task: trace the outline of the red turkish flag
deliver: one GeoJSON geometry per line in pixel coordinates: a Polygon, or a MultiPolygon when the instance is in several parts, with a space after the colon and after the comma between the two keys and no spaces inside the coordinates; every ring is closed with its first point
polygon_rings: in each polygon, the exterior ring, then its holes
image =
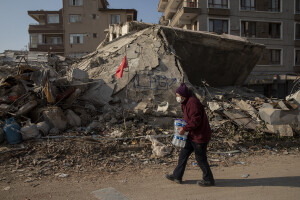
{"type": "Polygon", "coordinates": [[[115,77],[116,75],[117,79],[122,78],[124,69],[128,67],[127,63],[127,59],[126,56],[125,56],[121,64],[116,72],[115,77]]]}

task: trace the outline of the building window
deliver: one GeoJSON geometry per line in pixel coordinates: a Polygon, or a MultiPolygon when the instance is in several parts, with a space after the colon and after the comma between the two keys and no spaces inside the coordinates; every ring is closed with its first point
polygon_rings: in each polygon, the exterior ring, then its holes
{"type": "Polygon", "coordinates": [[[228,0],[210,0],[208,1],[209,7],[210,8],[228,8],[228,0]]]}
{"type": "Polygon", "coordinates": [[[264,53],[261,59],[258,64],[259,65],[281,65],[281,58],[282,50],[280,49],[265,49],[264,53]]]}
{"type": "Polygon", "coordinates": [[[120,23],[120,15],[111,15],[111,24],[116,24],[120,23]]]}
{"type": "Polygon", "coordinates": [[[240,4],[241,6],[241,10],[245,10],[254,11],[255,9],[255,0],[241,0],[240,4]]]}
{"type": "Polygon", "coordinates": [[[218,34],[220,34],[224,33],[228,34],[228,20],[214,19],[209,19],[209,32],[214,32],[218,34]]]}
{"type": "Polygon", "coordinates": [[[241,36],[244,37],[256,37],[256,22],[242,22],[241,32],[241,36]]]}
{"type": "Polygon", "coordinates": [[[97,38],[98,36],[98,34],[97,33],[93,33],[93,38],[97,38]]]}
{"type": "Polygon", "coordinates": [[[37,48],[38,42],[38,35],[33,34],[35,35],[30,35],[30,48],[37,48]]]}
{"type": "Polygon", "coordinates": [[[295,53],[295,64],[296,66],[300,66],[300,50],[296,50],[295,53]]]}
{"type": "Polygon", "coordinates": [[[296,5],[295,11],[298,15],[300,12],[300,0],[296,0],[296,4],[295,7],[296,5]]]}
{"type": "Polygon", "coordinates": [[[69,22],[72,23],[77,23],[82,21],[81,15],[69,15],[69,22]]]}
{"type": "Polygon", "coordinates": [[[274,65],[280,65],[281,63],[281,50],[275,49],[270,49],[270,63],[274,65]]]}
{"type": "Polygon", "coordinates": [[[242,21],[241,24],[241,36],[243,37],[247,37],[266,38],[281,38],[281,23],[260,22],[248,21],[242,21]]]}
{"type": "Polygon", "coordinates": [[[83,0],[69,0],[69,5],[72,6],[82,6],[83,4],[83,0]]]}
{"type": "Polygon", "coordinates": [[[269,23],[269,37],[274,38],[281,38],[281,24],[279,23],[269,23]]]}
{"type": "Polygon", "coordinates": [[[70,44],[83,44],[83,38],[84,34],[70,34],[70,44]]]}
{"type": "Polygon", "coordinates": [[[47,16],[48,20],[48,24],[60,23],[59,22],[59,14],[48,14],[48,18],[47,16]]]}
{"type": "Polygon", "coordinates": [[[296,25],[295,32],[295,38],[296,40],[300,40],[300,24],[297,23],[296,25]]]}
{"type": "Polygon", "coordinates": [[[280,12],[280,8],[281,8],[280,4],[281,4],[280,0],[269,0],[269,11],[274,12],[280,12]]]}
{"type": "Polygon", "coordinates": [[[130,14],[126,16],[127,18],[127,22],[129,22],[133,21],[133,15],[130,14]]]}
{"type": "Polygon", "coordinates": [[[62,44],[62,38],[60,37],[51,37],[50,40],[51,45],[52,44],[57,44],[55,45],[62,44]]]}

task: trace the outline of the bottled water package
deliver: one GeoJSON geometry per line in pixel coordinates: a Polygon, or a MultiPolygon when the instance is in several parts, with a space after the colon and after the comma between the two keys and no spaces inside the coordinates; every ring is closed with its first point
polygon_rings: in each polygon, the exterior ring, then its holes
{"type": "Polygon", "coordinates": [[[179,135],[179,132],[180,128],[184,127],[187,124],[186,121],[185,121],[181,119],[176,119],[174,122],[174,136],[172,142],[173,145],[179,147],[183,148],[185,145],[188,133],[189,132],[185,132],[185,134],[183,135],[179,135]]]}

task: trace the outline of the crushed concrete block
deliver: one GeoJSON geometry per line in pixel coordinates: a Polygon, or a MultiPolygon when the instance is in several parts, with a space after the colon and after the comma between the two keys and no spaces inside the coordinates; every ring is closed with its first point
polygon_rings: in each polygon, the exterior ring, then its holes
{"type": "Polygon", "coordinates": [[[291,126],[289,125],[273,125],[267,124],[267,126],[268,130],[269,130],[274,133],[280,134],[280,136],[287,136],[292,137],[293,135],[293,130],[291,126]]]}
{"type": "Polygon", "coordinates": [[[43,112],[43,116],[45,120],[55,128],[59,129],[60,130],[65,130],[67,126],[67,120],[61,108],[57,107],[49,107],[43,112]]]}
{"type": "Polygon", "coordinates": [[[224,113],[227,117],[233,121],[238,125],[247,128],[245,129],[249,129],[256,130],[259,126],[260,128],[260,124],[255,121],[254,121],[249,117],[247,116],[243,113],[237,110],[233,110],[231,111],[224,111],[224,113]]]}
{"type": "Polygon", "coordinates": [[[290,110],[288,108],[283,101],[279,101],[278,104],[279,107],[283,110],[290,110]]]}
{"type": "Polygon", "coordinates": [[[287,101],[293,100],[297,102],[299,105],[300,103],[300,90],[296,92],[295,93],[288,96],[286,98],[287,101]]]}
{"type": "Polygon", "coordinates": [[[78,68],[74,68],[69,75],[68,79],[70,80],[68,81],[75,81],[88,82],[89,80],[89,76],[87,72],[78,68]]]}
{"type": "Polygon", "coordinates": [[[134,109],[136,112],[141,112],[139,111],[144,112],[146,109],[148,104],[145,102],[141,102],[137,104],[134,109]]]}
{"type": "Polygon", "coordinates": [[[29,123],[29,124],[25,126],[20,129],[22,135],[22,139],[25,140],[34,139],[40,136],[39,131],[36,124],[33,124],[29,123]]]}
{"type": "Polygon", "coordinates": [[[167,102],[162,102],[159,106],[158,104],[157,112],[166,112],[167,111],[169,107],[169,103],[167,102]]]}
{"type": "Polygon", "coordinates": [[[259,114],[261,119],[267,123],[273,125],[289,124],[294,123],[300,123],[300,111],[298,110],[287,110],[275,109],[272,107],[263,105],[259,110],[259,114]]]}
{"type": "Polygon", "coordinates": [[[71,110],[67,110],[66,112],[66,116],[68,123],[69,124],[73,127],[80,127],[81,125],[81,118],[71,110]]]}
{"type": "Polygon", "coordinates": [[[221,105],[217,102],[208,102],[208,106],[211,111],[222,110],[222,109],[221,105]]]}
{"type": "Polygon", "coordinates": [[[30,111],[35,107],[37,106],[38,102],[34,100],[32,101],[31,101],[27,103],[19,109],[16,113],[16,115],[22,115],[26,114],[30,111]]]}
{"type": "Polygon", "coordinates": [[[108,104],[113,98],[111,97],[113,93],[114,89],[114,84],[106,84],[105,82],[101,81],[97,83],[96,83],[84,93],[84,95],[80,98],[82,99],[93,103],[96,105],[100,105],[102,106],[108,104]]]}
{"type": "Polygon", "coordinates": [[[253,118],[257,119],[257,115],[258,111],[251,105],[242,100],[237,102],[236,101],[236,105],[241,109],[244,111],[248,112],[253,118]]]}

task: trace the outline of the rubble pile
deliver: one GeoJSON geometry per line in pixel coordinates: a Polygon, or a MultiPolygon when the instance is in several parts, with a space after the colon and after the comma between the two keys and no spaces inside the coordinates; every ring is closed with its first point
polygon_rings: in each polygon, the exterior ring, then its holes
{"type": "MultiPolygon", "coordinates": [[[[28,63],[12,67],[10,72],[7,67],[0,67],[1,78],[0,87],[0,143],[5,133],[10,132],[14,138],[8,138],[0,147],[0,166],[3,172],[9,171],[26,172],[30,181],[35,177],[59,173],[63,171],[85,172],[96,168],[110,172],[119,171],[128,164],[141,166],[159,164],[165,165],[175,163],[179,150],[171,145],[174,119],[182,117],[181,107],[176,101],[174,92],[181,82],[185,82],[195,96],[201,100],[206,108],[214,135],[209,150],[212,156],[212,161],[225,160],[219,156],[250,152],[255,148],[260,149],[270,144],[265,142],[277,142],[281,140],[293,143],[299,140],[299,96],[299,91],[285,100],[268,99],[247,89],[236,86],[216,89],[208,85],[241,85],[257,62],[264,47],[247,41],[238,37],[188,31],[153,25],[130,33],[110,42],[105,42],[94,52],[82,58],[71,66],[66,59],[48,59],[47,63],[37,65],[28,63]],[[114,76],[125,55],[129,66],[125,69],[123,77],[118,79],[114,76]],[[190,60],[204,64],[193,71],[193,64],[190,60]],[[214,52],[218,53],[219,64],[212,61],[214,52]],[[190,51],[206,54],[199,59],[190,51]],[[227,65],[225,60],[233,56],[238,57],[227,65]],[[229,73],[218,72],[218,66],[226,69],[229,73]],[[189,50],[183,51],[185,42],[189,50]]],[[[237,162],[235,156],[231,162],[237,162]]]]}

